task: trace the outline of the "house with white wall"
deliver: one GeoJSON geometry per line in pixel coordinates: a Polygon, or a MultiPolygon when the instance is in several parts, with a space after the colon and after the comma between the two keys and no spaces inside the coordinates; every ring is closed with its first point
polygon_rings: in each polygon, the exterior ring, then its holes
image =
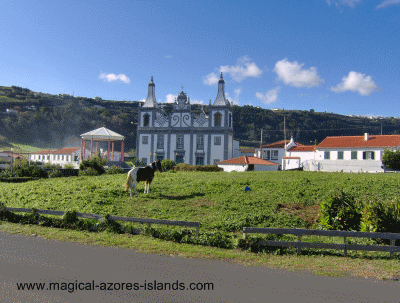
{"type": "Polygon", "coordinates": [[[217,166],[223,168],[225,172],[238,171],[236,172],[251,171],[277,171],[280,165],[276,163],[258,158],[253,156],[242,156],[237,158],[229,159],[224,161],[216,162],[217,166]]]}
{"type": "Polygon", "coordinates": [[[371,135],[365,132],[364,136],[350,136],[328,137],[315,147],[315,163],[319,171],[344,172],[384,172],[384,168],[382,166],[382,159],[385,149],[396,150],[400,148],[400,135],[371,135]]]}
{"type": "MultiPolygon", "coordinates": [[[[78,169],[80,157],[80,148],[63,148],[58,150],[44,150],[34,153],[30,154],[30,160],[34,162],[40,162],[44,164],[55,164],[64,167],[67,165],[71,165],[78,169]]],[[[84,152],[88,158],[90,155],[89,151],[84,152]]]]}
{"type": "Polygon", "coordinates": [[[310,146],[302,145],[300,146],[294,146],[287,150],[286,156],[282,158],[282,170],[290,170],[303,168],[305,170],[309,171],[316,170],[313,164],[315,157],[315,145],[310,146]]]}
{"type": "Polygon", "coordinates": [[[286,145],[286,151],[295,146],[302,146],[302,144],[293,141],[295,140],[291,136],[291,140],[283,140],[268,144],[262,146],[262,148],[255,148],[255,151],[254,156],[266,160],[277,163],[280,165],[282,162],[283,157],[287,156],[285,153],[285,147],[286,145]]]}

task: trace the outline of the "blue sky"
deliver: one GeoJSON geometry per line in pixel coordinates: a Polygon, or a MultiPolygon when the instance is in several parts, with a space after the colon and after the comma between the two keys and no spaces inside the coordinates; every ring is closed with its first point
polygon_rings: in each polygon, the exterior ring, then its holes
{"type": "Polygon", "coordinates": [[[0,5],[0,86],[18,85],[36,91],[55,94],[63,93],[92,98],[96,96],[109,100],[139,101],[146,98],[148,84],[152,75],[156,86],[157,102],[172,102],[183,87],[193,103],[207,104],[216,98],[218,77],[223,71],[228,99],[241,106],[248,104],[269,109],[278,108],[322,111],[354,115],[400,117],[399,97],[400,93],[400,0],[375,0],[235,1],[31,1],[1,0],[0,5]]]}

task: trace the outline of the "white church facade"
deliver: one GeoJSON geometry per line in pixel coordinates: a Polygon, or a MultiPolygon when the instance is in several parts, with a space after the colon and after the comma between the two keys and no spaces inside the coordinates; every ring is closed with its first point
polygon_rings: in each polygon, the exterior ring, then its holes
{"type": "Polygon", "coordinates": [[[148,87],[148,95],[146,100],[142,106],[138,108],[137,147],[137,158],[147,165],[156,160],[170,159],[178,163],[184,163],[192,165],[211,165],[217,162],[233,158],[234,148],[238,149],[238,142],[233,139],[233,116],[231,103],[226,99],[224,91],[224,82],[222,72],[218,85],[218,91],[217,96],[213,104],[209,106],[207,115],[203,110],[197,118],[191,111],[190,99],[182,90],[178,95],[174,104],[172,113],[167,115],[156,101],[155,92],[155,85],[152,77],[148,87]]]}

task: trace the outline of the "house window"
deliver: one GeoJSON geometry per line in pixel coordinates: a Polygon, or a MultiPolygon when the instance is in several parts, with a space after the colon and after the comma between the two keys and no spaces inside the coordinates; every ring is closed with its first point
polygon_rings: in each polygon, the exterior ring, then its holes
{"type": "Polygon", "coordinates": [[[204,157],[196,157],[196,165],[204,165],[204,157]]]}
{"type": "Polygon", "coordinates": [[[142,139],[142,144],[148,144],[148,136],[143,136],[142,139]]]}
{"type": "Polygon", "coordinates": [[[164,147],[164,136],[163,134],[159,134],[157,138],[157,149],[163,149],[164,147]]]}
{"type": "Polygon", "coordinates": [[[216,136],[215,138],[214,136],[214,145],[221,145],[221,137],[220,136],[216,136]]]}
{"type": "Polygon", "coordinates": [[[343,160],[344,158],[344,152],[342,151],[338,151],[338,158],[339,160],[343,160]]]}
{"type": "Polygon", "coordinates": [[[204,136],[202,135],[197,135],[197,150],[203,150],[204,148],[204,136]]]}
{"type": "Polygon", "coordinates": [[[264,149],[264,159],[269,160],[270,160],[271,155],[271,151],[269,150],[265,151],[264,149]]]}
{"type": "Polygon", "coordinates": [[[61,161],[64,161],[64,155],[61,156],[61,161]]]}
{"type": "Polygon", "coordinates": [[[272,153],[272,158],[270,159],[274,160],[278,160],[278,150],[273,150],[272,153]]]}
{"type": "Polygon", "coordinates": [[[375,152],[371,151],[366,151],[368,152],[363,152],[363,159],[366,160],[374,160],[375,158],[375,152]]]}
{"type": "Polygon", "coordinates": [[[149,122],[150,118],[149,114],[146,114],[142,117],[144,118],[143,121],[143,126],[149,126],[149,122]]]}
{"type": "Polygon", "coordinates": [[[330,151],[325,151],[324,154],[324,159],[330,159],[330,151]]]}
{"type": "Polygon", "coordinates": [[[222,117],[220,113],[216,113],[214,116],[214,126],[221,126],[221,123],[222,117]]]}
{"type": "Polygon", "coordinates": [[[184,149],[184,135],[177,135],[177,144],[176,148],[179,149],[184,149]]]}
{"type": "Polygon", "coordinates": [[[351,151],[351,158],[352,160],[357,159],[357,151],[351,151]]]}
{"type": "Polygon", "coordinates": [[[176,158],[176,162],[175,160],[176,164],[183,163],[184,161],[184,157],[180,155],[177,155],[176,158]]]}
{"type": "Polygon", "coordinates": [[[147,158],[142,158],[142,160],[141,160],[144,166],[147,166],[147,158]]]}

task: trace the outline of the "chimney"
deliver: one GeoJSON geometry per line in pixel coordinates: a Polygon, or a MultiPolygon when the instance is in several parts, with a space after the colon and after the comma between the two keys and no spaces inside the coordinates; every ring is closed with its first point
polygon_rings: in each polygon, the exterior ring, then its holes
{"type": "Polygon", "coordinates": [[[364,135],[364,140],[367,141],[369,140],[369,135],[370,134],[366,133],[364,135]]]}

